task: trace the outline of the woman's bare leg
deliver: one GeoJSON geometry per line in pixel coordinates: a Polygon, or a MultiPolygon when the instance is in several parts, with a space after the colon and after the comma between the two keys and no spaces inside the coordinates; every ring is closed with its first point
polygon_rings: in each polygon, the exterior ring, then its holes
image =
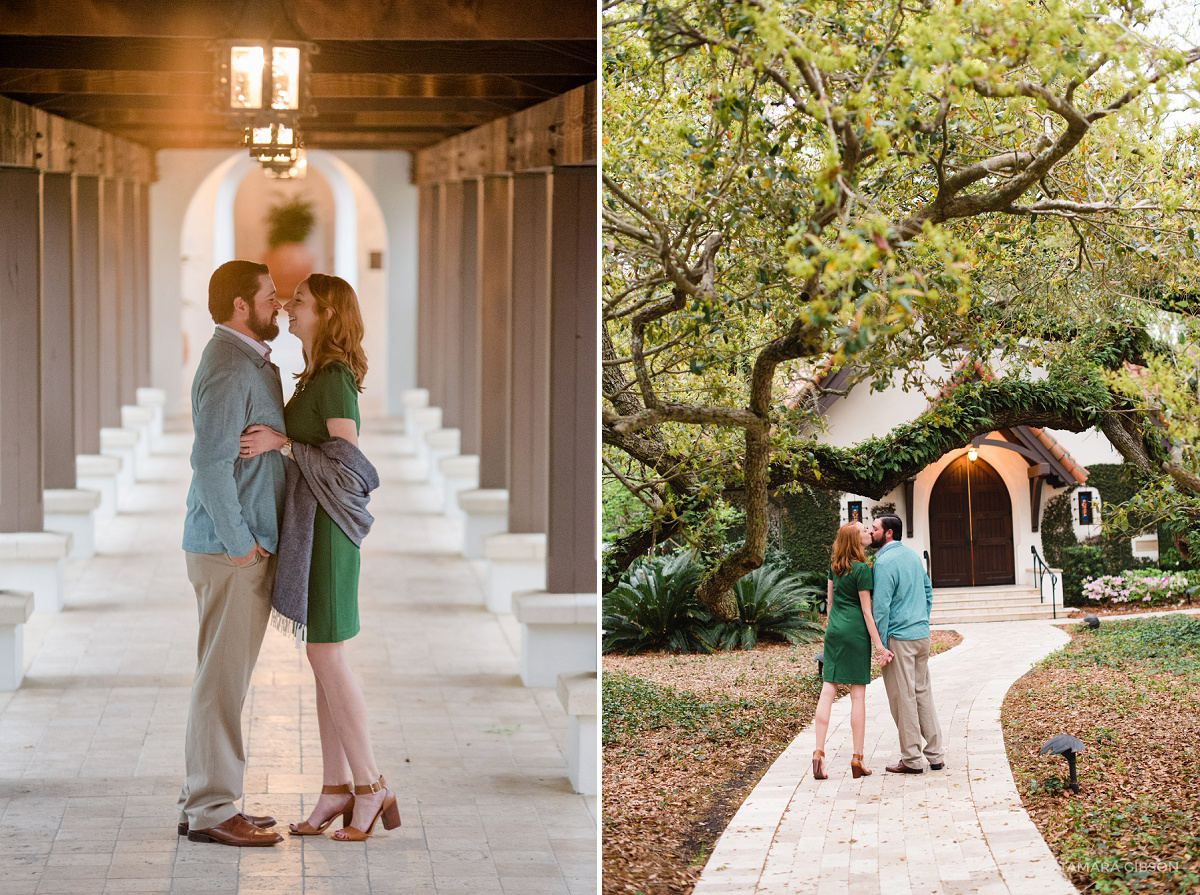
{"type": "Polygon", "coordinates": [[[816,751],[824,751],[827,733],[830,720],[832,704],[836,695],[836,685],[825,681],[821,691],[814,718],[814,726],[816,737],[816,751]]]}
{"type": "MultiPolygon", "coordinates": [[[[380,775],[375,759],[368,729],[365,703],[360,686],[345,658],[344,643],[308,643],[307,654],[319,686],[323,691],[336,734],[355,785],[362,786],[376,782],[380,775]]],[[[362,830],[369,824],[385,798],[381,792],[356,796],[352,826],[362,830]]]]}
{"type": "Polygon", "coordinates": [[[850,685],[852,739],[854,754],[859,755],[863,754],[865,739],[865,685],[850,685]]]}
{"type": "MultiPolygon", "coordinates": [[[[317,718],[321,745],[323,770],[323,785],[339,785],[351,782],[351,773],[321,680],[314,674],[316,681],[317,718]]],[[[349,796],[342,794],[327,794],[321,793],[308,819],[310,825],[318,827],[330,816],[343,810],[349,801],[349,796]]]]}

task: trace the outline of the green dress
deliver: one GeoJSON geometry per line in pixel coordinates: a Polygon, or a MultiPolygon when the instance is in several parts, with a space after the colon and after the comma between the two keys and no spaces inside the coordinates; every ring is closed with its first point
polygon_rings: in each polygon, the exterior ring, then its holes
{"type": "MultiPolygon", "coordinates": [[[[358,586],[360,563],[359,550],[319,505],[314,520],[313,552],[308,585],[307,641],[317,643],[342,642],[359,633],[358,586]]],[[[359,429],[358,392],[352,372],[339,362],[323,367],[306,387],[292,396],[285,408],[287,435],[295,441],[311,445],[319,444],[329,439],[326,419],[352,418],[359,429]]]]}
{"type": "Polygon", "coordinates": [[[867,685],[870,681],[871,642],[858,592],[873,590],[872,570],[866,563],[854,561],[846,574],[834,576],[830,568],[828,579],[833,581],[833,597],[829,609],[829,616],[824,642],[824,667],[823,680],[827,682],[856,685],[867,685]]]}

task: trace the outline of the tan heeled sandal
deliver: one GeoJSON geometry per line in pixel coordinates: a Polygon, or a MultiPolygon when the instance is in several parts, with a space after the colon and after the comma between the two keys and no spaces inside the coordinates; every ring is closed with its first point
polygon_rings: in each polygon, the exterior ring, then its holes
{"type": "Polygon", "coordinates": [[[863,767],[862,764],[863,754],[853,754],[851,764],[852,775],[856,779],[863,776],[869,776],[874,772],[863,767]]]}
{"type": "Polygon", "coordinates": [[[336,785],[323,785],[321,792],[325,794],[335,795],[344,794],[350,797],[348,802],[344,808],[335,812],[318,827],[314,827],[306,820],[298,824],[289,824],[289,834],[300,836],[309,836],[322,834],[326,829],[339,814],[342,816],[344,827],[348,826],[351,821],[355,801],[352,788],[350,783],[336,785]]]}
{"type": "Polygon", "coordinates": [[[376,783],[353,787],[355,796],[384,792],[386,796],[365,831],[347,825],[341,830],[334,833],[332,839],[339,841],[364,841],[370,837],[376,823],[382,817],[385,830],[391,830],[401,825],[401,820],[395,796],[387,787],[382,774],[376,783]]]}
{"type": "Polygon", "coordinates": [[[821,780],[828,779],[824,769],[824,757],[825,753],[821,750],[814,750],[812,768],[813,766],[813,778],[817,780],[821,780]]]}

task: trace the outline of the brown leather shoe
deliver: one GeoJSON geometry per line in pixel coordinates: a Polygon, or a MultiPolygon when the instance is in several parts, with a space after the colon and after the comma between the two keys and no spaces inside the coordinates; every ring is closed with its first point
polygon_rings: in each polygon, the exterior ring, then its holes
{"type": "Polygon", "coordinates": [[[886,771],[894,773],[909,774],[923,774],[923,768],[912,768],[904,765],[902,761],[898,761],[895,765],[887,766],[886,771]]]}
{"type": "Polygon", "coordinates": [[[938,771],[943,770],[945,766],[944,762],[940,763],[930,763],[930,770],[938,771]]]}
{"type": "Polygon", "coordinates": [[[187,837],[189,841],[215,843],[239,847],[267,847],[275,845],[283,841],[283,837],[268,830],[262,829],[248,822],[239,814],[218,825],[202,830],[189,830],[187,837]]]}
{"type": "MultiPolygon", "coordinates": [[[[276,819],[271,816],[254,816],[243,814],[239,815],[249,823],[262,829],[266,829],[276,825],[276,819]]],[[[187,821],[178,823],[178,836],[186,836],[189,830],[189,825],[187,821]]]]}

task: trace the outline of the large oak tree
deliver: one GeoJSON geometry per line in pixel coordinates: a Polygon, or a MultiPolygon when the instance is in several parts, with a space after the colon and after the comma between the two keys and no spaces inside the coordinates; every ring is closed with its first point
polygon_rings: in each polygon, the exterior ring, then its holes
{"type": "Polygon", "coordinates": [[[897,2],[734,0],[619,0],[605,8],[603,410],[606,473],[649,507],[654,522],[614,546],[622,563],[734,487],[744,494],[746,541],[711,569],[698,596],[719,617],[734,614],[730,584],[763,561],[770,490],[799,483],[879,497],[944,454],[991,430],[1021,424],[1079,431],[1098,426],[1142,475],[1143,489],[1117,521],[1139,526],[1166,517],[1181,531],[1180,547],[1200,548],[1196,322],[1200,304],[1200,263],[1195,240],[1196,134],[1172,115],[1196,96],[1198,49],[1148,35],[1148,15],[1139,2],[897,2]],[[825,442],[816,404],[799,399],[821,373],[851,370],[846,386],[901,380],[912,387],[947,388],[929,412],[882,437],[842,450],[825,442]],[[978,359],[998,376],[984,381],[929,382],[930,358],[947,370],[978,359]]]}

